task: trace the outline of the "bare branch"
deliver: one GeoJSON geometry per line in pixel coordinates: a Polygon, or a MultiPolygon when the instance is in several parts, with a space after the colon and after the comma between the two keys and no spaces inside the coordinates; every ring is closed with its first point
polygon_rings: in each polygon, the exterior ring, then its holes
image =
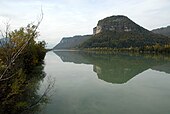
{"type": "Polygon", "coordinates": [[[17,74],[18,74],[19,71],[15,73],[9,77],[1,79],[0,82],[3,81],[5,81],[13,77],[17,74]]]}
{"type": "Polygon", "coordinates": [[[48,84],[45,90],[39,99],[29,106],[23,110],[23,112],[27,111],[33,108],[38,105],[39,105],[40,102],[46,97],[47,97],[47,96],[52,89],[53,89],[55,84],[55,80],[51,79],[51,77],[48,77],[48,84]]]}
{"type": "MultiPolygon", "coordinates": [[[[28,42],[35,36],[30,36],[27,41],[23,44],[19,50],[14,54],[9,63],[7,66],[7,67],[1,75],[0,78],[1,81],[2,79],[7,72],[11,67],[12,65],[15,61],[25,48],[28,44],[28,42]]],[[[43,12],[41,8],[41,17],[36,26],[33,32],[33,34],[35,34],[37,30],[43,19],[43,12]]],[[[5,31],[6,35],[7,37],[7,31],[9,30],[9,26],[7,24],[6,33],[5,31]]]]}
{"type": "Polygon", "coordinates": [[[5,37],[3,33],[1,29],[0,31],[1,35],[4,39],[5,37]]]}

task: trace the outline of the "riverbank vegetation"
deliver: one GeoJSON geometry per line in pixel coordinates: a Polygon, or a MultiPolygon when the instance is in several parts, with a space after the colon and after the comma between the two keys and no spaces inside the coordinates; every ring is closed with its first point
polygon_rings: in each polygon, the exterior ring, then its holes
{"type": "Polygon", "coordinates": [[[2,34],[4,40],[0,42],[0,88],[1,92],[0,97],[0,103],[1,107],[0,109],[0,113],[7,114],[19,114],[31,109],[39,110],[39,108],[34,108],[39,104],[40,100],[42,102],[46,102],[46,97],[45,97],[52,84],[48,86],[43,95],[39,95],[37,92],[38,88],[39,90],[40,83],[39,81],[43,79],[45,76],[45,74],[43,70],[43,61],[46,53],[46,49],[45,48],[46,44],[45,41],[42,41],[36,42],[36,38],[39,36],[39,32],[37,31],[38,25],[39,27],[40,21],[37,25],[31,24],[25,27],[21,27],[20,29],[12,31],[9,31],[9,27],[7,24],[5,34],[2,34]]]}
{"type": "Polygon", "coordinates": [[[124,52],[137,53],[141,53],[156,54],[170,54],[170,44],[164,45],[157,44],[155,45],[147,46],[137,47],[121,48],[116,48],[104,47],[100,47],[86,48],[82,50],[89,51],[99,51],[114,52],[124,52]]]}

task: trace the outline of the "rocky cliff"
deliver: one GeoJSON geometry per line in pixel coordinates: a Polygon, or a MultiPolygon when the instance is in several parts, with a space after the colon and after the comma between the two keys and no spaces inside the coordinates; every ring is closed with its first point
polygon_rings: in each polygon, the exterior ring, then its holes
{"type": "Polygon", "coordinates": [[[132,32],[130,31],[137,32],[148,32],[147,30],[140,26],[135,23],[127,17],[125,16],[119,15],[117,16],[113,16],[105,18],[101,20],[99,20],[97,25],[93,30],[93,35],[97,34],[103,31],[110,31],[125,32],[132,32]]]}
{"type": "Polygon", "coordinates": [[[71,49],[76,48],[82,43],[89,39],[91,36],[92,35],[83,35],[85,36],[80,36],[66,37],[62,38],[62,39],[59,44],[58,44],[52,49],[71,49]]]}

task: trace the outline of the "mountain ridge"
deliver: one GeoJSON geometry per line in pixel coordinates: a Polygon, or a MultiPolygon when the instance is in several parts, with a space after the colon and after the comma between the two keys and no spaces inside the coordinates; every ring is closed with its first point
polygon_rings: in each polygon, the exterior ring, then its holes
{"type": "Polygon", "coordinates": [[[156,34],[142,27],[134,22],[126,16],[120,15],[113,16],[115,15],[108,17],[107,17],[98,21],[97,26],[93,28],[93,35],[89,35],[69,37],[63,38],[60,42],[60,43],[55,46],[54,49],[76,49],[95,48],[132,48],[130,47],[137,48],[142,48],[148,46],[161,45],[169,45],[170,43],[170,38],[169,38],[166,36],[160,34],[156,34]]]}
{"type": "Polygon", "coordinates": [[[63,37],[61,41],[59,41],[61,42],[57,44],[53,49],[69,49],[76,48],[82,43],[91,37],[91,35],[75,35],[77,36],[69,37],[63,37]]]}
{"type": "Polygon", "coordinates": [[[150,46],[158,44],[161,45],[169,44],[170,43],[170,39],[167,37],[162,35],[156,34],[142,27],[131,20],[126,16],[121,16],[117,15],[119,16],[113,16],[107,17],[101,20],[99,20],[97,25],[93,30],[93,36],[88,40],[84,42],[81,46],[81,48],[100,48],[104,47],[111,48],[122,48],[139,47],[150,46]]]}
{"type": "Polygon", "coordinates": [[[148,32],[148,30],[142,27],[134,22],[126,16],[120,15],[117,15],[113,16],[107,17],[98,21],[97,25],[93,30],[93,35],[94,35],[103,31],[108,31],[106,30],[113,31],[121,32],[125,31],[123,32],[137,31],[137,30],[141,32],[148,32]],[[142,29],[144,30],[141,30],[142,29]]]}
{"type": "Polygon", "coordinates": [[[170,26],[166,26],[168,27],[163,27],[155,29],[152,30],[153,33],[165,35],[165,36],[170,37],[170,26]]]}

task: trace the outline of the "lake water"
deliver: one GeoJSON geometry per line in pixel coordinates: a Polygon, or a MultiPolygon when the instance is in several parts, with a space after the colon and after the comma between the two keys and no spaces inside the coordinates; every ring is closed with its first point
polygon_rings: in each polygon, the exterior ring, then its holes
{"type": "Polygon", "coordinates": [[[161,56],[157,56],[147,55],[143,56],[139,55],[117,54],[105,54],[89,53],[74,51],[58,51],[52,52],[52,51],[47,53],[45,60],[45,72],[50,76],[56,80],[50,102],[44,108],[40,114],[169,114],[170,112],[170,63],[168,58],[161,56]]]}

